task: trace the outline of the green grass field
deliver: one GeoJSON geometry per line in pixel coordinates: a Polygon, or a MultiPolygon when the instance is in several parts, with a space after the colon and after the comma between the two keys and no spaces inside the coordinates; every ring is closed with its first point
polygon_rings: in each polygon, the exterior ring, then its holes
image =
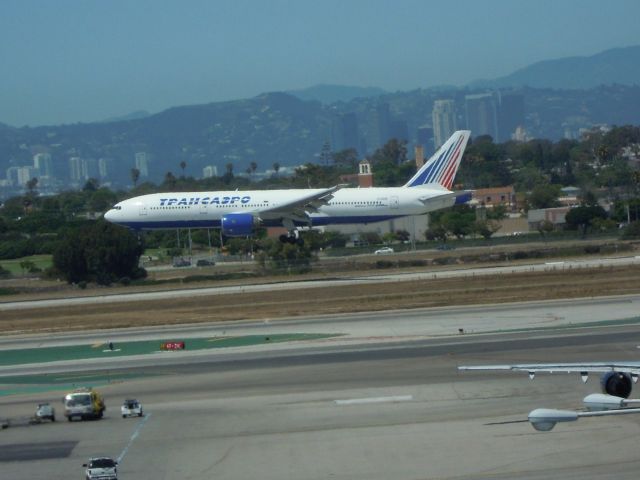
{"type": "Polygon", "coordinates": [[[44,270],[52,266],[52,255],[34,255],[32,256],[24,257],[17,259],[4,260],[0,260],[0,265],[5,269],[9,271],[13,275],[21,275],[28,272],[24,272],[19,263],[26,261],[30,261],[34,263],[37,268],[44,270]]]}

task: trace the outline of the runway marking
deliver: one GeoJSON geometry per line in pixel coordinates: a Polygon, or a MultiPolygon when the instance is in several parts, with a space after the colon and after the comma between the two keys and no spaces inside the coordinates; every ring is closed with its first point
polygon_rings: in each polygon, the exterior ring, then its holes
{"type": "Polygon", "coordinates": [[[413,400],[413,395],[403,395],[401,396],[372,397],[366,398],[352,399],[336,400],[334,401],[336,405],[349,405],[362,404],[383,403],[396,402],[409,401],[413,400]]]}
{"type": "Polygon", "coordinates": [[[151,417],[151,413],[147,413],[144,417],[139,423],[138,426],[130,438],[129,441],[124,449],[121,453],[116,459],[119,465],[127,453],[133,442],[138,436],[142,428],[147,421],[151,417]]]}

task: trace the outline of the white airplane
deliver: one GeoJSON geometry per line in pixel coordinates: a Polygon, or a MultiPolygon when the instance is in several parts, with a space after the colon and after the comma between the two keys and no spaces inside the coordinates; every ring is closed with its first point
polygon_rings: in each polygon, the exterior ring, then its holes
{"type": "Polygon", "coordinates": [[[301,189],[203,192],[175,192],[148,194],[121,201],[105,214],[105,220],[134,229],[220,228],[223,235],[231,237],[245,237],[251,235],[257,226],[284,226],[289,231],[289,235],[282,235],[279,240],[293,243],[299,241],[297,227],[311,227],[335,224],[364,224],[399,218],[411,215],[420,215],[470,200],[472,194],[467,191],[450,191],[471,131],[457,131],[418,171],[403,187],[344,188],[337,186],[321,189],[301,189]]]}
{"type": "Polygon", "coordinates": [[[601,394],[591,394],[585,397],[583,401],[588,411],[559,410],[542,408],[531,411],[528,416],[528,420],[537,431],[550,431],[557,422],[575,421],[584,417],[598,417],[640,413],[640,408],[627,408],[640,403],[639,399],[628,399],[640,373],[640,362],[593,362],[589,363],[560,363],[488,365],[458,366],[459,371],[506,371],[527,372],[531,380],[538,373],[579,373],[583,382],[587,383],[590,373],[600,374],[601,394]]]}

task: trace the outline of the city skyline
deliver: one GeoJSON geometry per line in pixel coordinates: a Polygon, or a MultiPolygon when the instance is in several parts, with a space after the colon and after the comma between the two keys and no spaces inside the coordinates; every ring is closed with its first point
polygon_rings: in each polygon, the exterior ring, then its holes
{"type": "Polygon", "coordinates": [[[481,78],[496,78],[541,60],[580,55],[591,55],[607,49],[640,43],[635,21],[640,13],[640,3],[628,0],[614,0],[606,10],[595,0],[552,2],[462,1],[455,9],[439,3],[413,0],[364,2],[357,0],[346,2],[275,1],[266,3],[248,0],[226,4],[195,0],[186,4],[172,0],[127,2],[95,2],[64,0],[53,3],[31,0],[7,2],[0,20],[0,48],[6,72],[0,87],[1,122],[16,126],[100,121],[142,110],[154,113],[175,106],[249,98],[264,92],[298,89],[320,84],[334,84],[379,87],[389,91],[423,88],[445,84],[460,86],[481,78]]]}

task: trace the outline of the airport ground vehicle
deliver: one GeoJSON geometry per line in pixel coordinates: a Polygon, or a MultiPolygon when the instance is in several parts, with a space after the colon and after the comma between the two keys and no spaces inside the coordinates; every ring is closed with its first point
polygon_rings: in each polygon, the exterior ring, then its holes
{"type": "Polygon", "coordinates": [[[55,423],[55,409],[48,403],[42,403],[38,405],[35,414],[35,419],[39,422],[48,419],[55,423]]]}
{"type": "Polygon", "coordinates": [[[91,419],[102,418],[103,414],[106,409],[104,401],[98,392],[90,388],[82,388],[66,395],[63,400],[65,409],[64,414],[70,422],[74,418],[78,418],[82,420],[91,419]]]}
{"type": "Polygon", "coordinates": [[[384,247],[375,251],[374,254],[377,255],[389,254],[394,253],[394,249],[390,247],[384,247]]]}
{"type": "Polygon", "coordinates": [[[114,460],[108,457],[96,457],[91,459],[82,466],[86,468],[85,473],[85,480],[117,480],[117,461],[114,460]]]}
{"type": "Polygon", "coordinates": [[[143,417],[143,409],[142,405],[138,400],[134,399],[126,399],[121,407],[121,413],[123,418],[134,416],[143,417]]]}

